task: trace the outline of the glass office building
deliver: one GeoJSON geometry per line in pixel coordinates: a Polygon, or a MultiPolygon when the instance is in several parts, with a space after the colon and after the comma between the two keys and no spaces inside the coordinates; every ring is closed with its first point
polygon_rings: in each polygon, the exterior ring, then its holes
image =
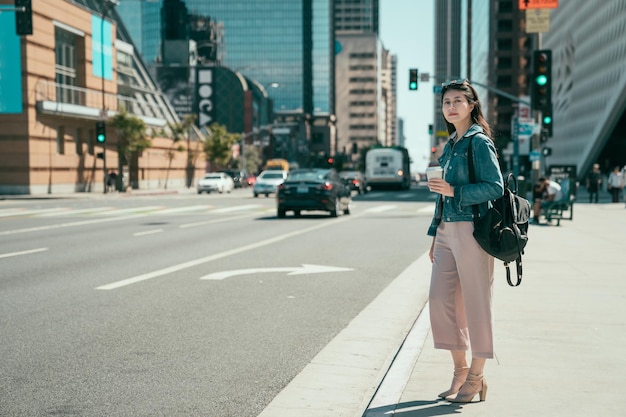
{"type": "Polygon", "coordinates": [[[161,32],[160,15],[160,11],[162,0],[123,0],[116,8],[119,15],[122,17],[127,30],[131,36],[135,45],[141,52],[142,58],[148,65],[155,62],[159,55],[160,41],[160,36],[156,36],[161,32]]]}
{"type": "MultiPolygon", "coordinates": [[[[183,0],[190,15],[203,15],[223,24],[222,64],[263,85],[274,102],[274,110],[279,111],[299,110],[311,114],[334,114],[334,41],[333,0],[183,0]]],[[[126,0],[129,15],[121,13],[129,30],[142,39],[136,43],[147,63],[153,62],[154,49],[152,44],[160,30],[146,31],[146,21],[154,6],[161,7],[163,0],[157,2],[146,0],[126,0]]]]}

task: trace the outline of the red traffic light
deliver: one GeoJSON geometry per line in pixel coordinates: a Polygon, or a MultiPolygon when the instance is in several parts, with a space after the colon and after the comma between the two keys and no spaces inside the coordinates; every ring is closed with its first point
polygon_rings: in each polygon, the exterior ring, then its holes
{"type": "Polygon", "coordinates": [[[431,153],[434,153],[432,154],[436,153],[437,149],[437,147],[433,146],[431,149],[431,153]]]}

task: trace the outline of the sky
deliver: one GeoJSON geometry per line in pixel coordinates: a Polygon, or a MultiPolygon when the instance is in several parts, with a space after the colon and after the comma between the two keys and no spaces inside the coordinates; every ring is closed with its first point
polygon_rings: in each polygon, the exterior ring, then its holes
{"type": "Polygon", "coordinates": [[[406,139],[405,145],[409,151],[412,160],[411,173],[424,172],[428,164],[430,153],[430,141],[428,133],[428,125],[433,123],[434,112],[433,107],[433,82],[419,82],[418,91],[409,91],[408,86],[409,68],[417,68],[420,74],[425,73],[434,74],[434,0],[379,0],[379,36],[385,48],[397,57],[397,115],[404,120],[404,135],[406,139]]]}

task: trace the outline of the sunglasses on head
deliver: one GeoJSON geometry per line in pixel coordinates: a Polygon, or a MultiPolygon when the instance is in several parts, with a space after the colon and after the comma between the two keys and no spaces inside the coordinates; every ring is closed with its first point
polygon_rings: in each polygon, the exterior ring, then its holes
{"type": "Polygon", "coordinates": [[[461,86],[469,84],[469,81],[466,79],[459,80],[461,79],[457,80],[454,80],[442,83],[441,85],[442,89],[446,89],[455,86],[461,86]]]}

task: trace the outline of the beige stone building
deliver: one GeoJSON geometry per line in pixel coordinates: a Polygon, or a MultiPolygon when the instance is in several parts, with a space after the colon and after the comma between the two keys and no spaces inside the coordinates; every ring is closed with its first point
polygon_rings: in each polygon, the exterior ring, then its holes
{"type": "MultiPolygon", "coordinates": [[[[0,16],[3,35],[0,50],[0,78],[5,78],[0,87],[0,194],[31,194],[104,191],[104,175],[109,170],[118,171],[117,133],[110,123],[111,118],[123,109],[144,121],[152,147],[132,156],[131,171],[124,165],[124,178],[132,188],[153,189],[189,185],[204,172],[205,164],[201,143],[196,130],[191,128],[188,140],[183,141],[183,152],[169,137],[168,124],[180,122],[168,100],[161,94],[134,51],[132,43],[113,7],[102,10],[92,9],[109,3],[83,0],[32,1],[32,35],[19,36],[15,34],[14,12],[3,12],[0,16]],[[107,119],[107,132],[104,146],[95,141],[96,121],[107,119]]],[[[13,0],[0,0],[0,5],[13,5],[13,0]]]]}

